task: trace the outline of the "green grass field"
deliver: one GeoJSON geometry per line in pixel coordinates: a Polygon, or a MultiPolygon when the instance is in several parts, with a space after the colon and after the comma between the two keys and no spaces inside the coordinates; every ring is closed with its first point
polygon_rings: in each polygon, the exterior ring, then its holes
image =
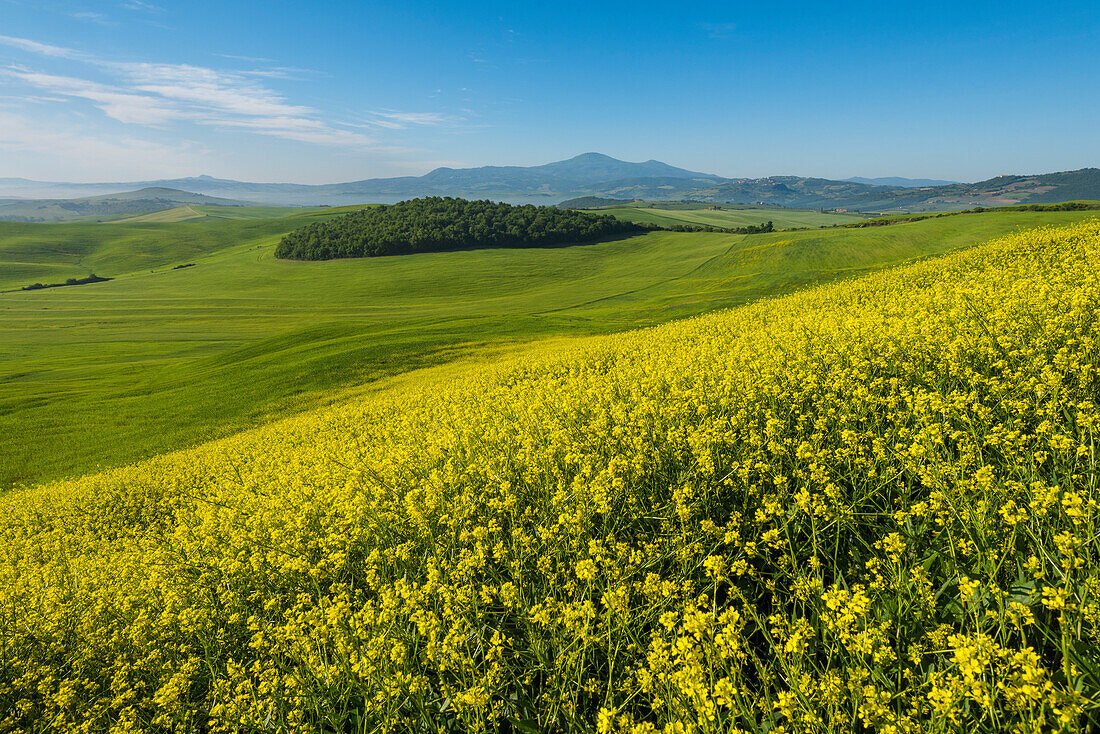
{"type": "Polygon", "coordinates": [[[82,277],[92,272],[111,276],[170,266],[226,248],[264,243],[306,223],[346,212],[351,208],[292,209],[271,207],[188,206],[139,216],[132,221],[35,224],[0,221],[0,290],[16,289],[35,282],[61,282],[70,277],[82,277]]]}
{"type": "Polygon", "coordinates": [[[864,216],[842,213],[822,213],[812,210],[737,208],[724,208],[720,210],[710,210],[703,208],[677,208],[642,205],[641,206],[609,207],[592,211],[603,214],[610,214],[618,218],[642,224],[654,224],[664,226],[688,225],[736,228],[760,224],[771,220],[776,228],[820,227],[862,220],[864,216]]]}
{"type": "Polygon", "coordinates": [[[963,247],[1019,228],[1089,219],[1095,213],[1005,213],[936,219],[881,228],[802,231],[764,235],[659,232],[592,245],[546,249],[485,250],[357,260],[294,262],[275,260],[271,253],[283,232],[340,210],[272,210],[255,219],[225,219],[248,212],[194,206],[205,218],[195,221],[0,226],[0,288],[15,288],[34,281],[55,282],[93,271],[114,281],[0,296],[0,487],[40,481],[122,463],[192,444],[340,398],[344,391],[413,369],[546,336],[601,333],[657,323],[963,247]]]}

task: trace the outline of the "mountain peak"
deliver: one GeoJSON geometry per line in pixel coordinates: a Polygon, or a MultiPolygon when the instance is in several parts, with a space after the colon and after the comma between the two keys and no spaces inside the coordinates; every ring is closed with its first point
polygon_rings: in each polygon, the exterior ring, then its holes
{"type": "Polygon", "coordinates": [[[526,171],[548,174],[556,178],[571,179],[580,185],[600,181],[621,181],[644,178],[709,178],[718,179],[718,177],[678,168],[653,159],[643,162],[633,162],[625,161],[597,152],[586,152],[568,159],[525,169],[526,171]]]}
{"type": "Polygon", "coordinates": [[[581,161],[607,161],[619,163],[623,163],[626,162],[598,152],[587,152],[574,156],[574,157],[562,162],[581,161]]]}

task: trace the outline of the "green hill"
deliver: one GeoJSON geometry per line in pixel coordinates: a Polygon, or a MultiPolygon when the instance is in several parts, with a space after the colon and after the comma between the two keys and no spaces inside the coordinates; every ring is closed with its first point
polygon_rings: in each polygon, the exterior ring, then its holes
{"type": "Polygon", "coordinates": [[[192,206],[187,210],[202,216],[198,221],[174,221],[177,216],[164,214],[166,221],[151,221],[143,217],[136,222],[32,224],[0,221],[0,291],[15,288],[37,281],[54,282],[95,273],[110,276],[157,268],[186,261],[227,248],[261,243],[311,222],[341,214],[348,209],[294,209],[263,207],[214,207],[192,206]]]}
{"type": "Polygon", "coordinates": [[[595,209],[612,206],[628,206],[633,203],[633,200],[627,199],[613,199],[594,196],[584,196],[570,199],[560,202],[556,207],[564,209],[595,209]]]}
{"type": "Polygon", "coordinates": [[[190,204],[230,206],[248,206],[247,202],[209,196],[163,187],[147,187],[139,190],[74,199],[10,199],[0,200],[0,220],[30,222],[56,222],[83,219],[101,219],[166,210],[190,204]]]}
{"type": "Polygon", "coordinates": [[[672,208],[655,202],[643,205],[602,207],[594,211],[636,223],[668,227],[680,225],[734,228],[760,224],[771,220],[776,228],[820,227],[859,221],[863,219],[860,215],[843,213],[822,213],[815,210],[801,210],[778,208],[740,208],[733,205],[711,210],[707,205],[698,204],[691,208],[672,208]]]}
{"type": "Polygon", "coordinates": [[[1004,212],[943,218],[877,228],[812,230],[762,235],[660,232],[576,247],[431,253],[410,257],[310,262],[277,260],[272,253],[282,235],[306,223],[341,214],[340,210],[322,209],[275,218],[154,223],[0,224],[0,270],[8,288],[85,276],[92,271],[113,281],[0,296],[0,485],[31,482],[118,464],[188,445],[339,398],[343,391],[421,367],[554,335],[607,333],[731,305],[969,245],[1022,227],[1077,221],[1094,216],[1092,212],[1004,212]]]}

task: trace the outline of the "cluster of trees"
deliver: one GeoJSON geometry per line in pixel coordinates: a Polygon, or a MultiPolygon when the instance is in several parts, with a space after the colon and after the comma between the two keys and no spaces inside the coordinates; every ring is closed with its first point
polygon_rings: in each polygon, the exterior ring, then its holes
{"type": "Polygon", "coordinates": [[[615,235],[643,232],[650,228],[604,215],[533,205],[517,206],[485,200],[473,201],[448,197],[425,197],[390,205],[367,208],[328,221],[314,223],[287,234],[274,251],[277,258],[313,260],[407,254],[493,247],[535,247],[588,242],[615,235]]]}
{"type": "Polygon", "coordinates": [[[1075,211],[1097,209],[1098,207],[1097,202],[1081,201],[1069,201],[1059,203],[1015,205],[989,208],[985,207],[976,207],[970,210],[967,210],[963,213],[979,213],[988,211],[1075,211]]]}
{"type": "Polygon", "coordinates": [[[86,277],[82,278],[69,278],[63,283],[55,283],[45,284],[37,282],[27,286],[23,286],[21,290],[34,290],[67,286],[81,285],[91,283],[110,281],[112,278],[98,276],[93,273],[86,277]]]}
{"type": "Polygon", "coordinates": [[[713,232],[733,234],[750,234],[769,233],[775,231],[773,221],[770,220],[759,225],[747,225],[743,227],[729,228],[701,225],[680,224],[674,225],[644,225],[647,229],[654,230],[685,232],[713,232]]]}
{"type": "Polygon", "coordinates": [[[769,233],[775,231],[772,219],[767,221],[767,222],[760,225],[749,225],[729,230],[734,233],[741,234],[748,234],[769,233]]]}

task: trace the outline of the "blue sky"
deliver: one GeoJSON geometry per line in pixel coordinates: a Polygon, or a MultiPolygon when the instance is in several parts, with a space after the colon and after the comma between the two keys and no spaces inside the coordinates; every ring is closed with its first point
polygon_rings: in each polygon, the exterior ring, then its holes
{"type": "Polygon", "coordinates": [[[491,2],[239,2],[235,0],[0,0],[0,176],[77,181],[128,180],[205,174],[247,180],[317,183],[423,173],[437,166],[532,165],[595,150],[628,160],[651,159],[722,175],[902,176],[976,180],[1008,172],[1040,172],[1100,165],[1100,2],[809,3],[491,2]]]}

